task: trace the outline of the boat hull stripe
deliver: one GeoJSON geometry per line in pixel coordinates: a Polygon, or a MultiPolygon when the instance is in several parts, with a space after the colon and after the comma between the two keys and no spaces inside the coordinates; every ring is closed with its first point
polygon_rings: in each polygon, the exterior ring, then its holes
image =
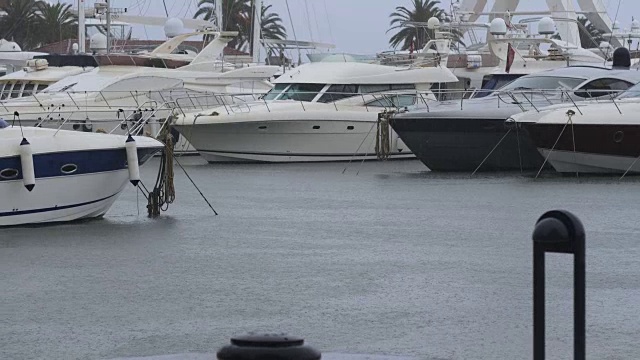
{"type": "Polygon", "coordinates": [[[87,202],[69,205],[62,206],[58,206],[38,209],[24,210],[0,213],[0,217],[7,217],[33,214],[50,212],[53,211],[57,211],[75,208],[89,205],[101,202],[109,199],[114,197],[118,195],[116,192],[115,194],[99,199],[87,202]]]}

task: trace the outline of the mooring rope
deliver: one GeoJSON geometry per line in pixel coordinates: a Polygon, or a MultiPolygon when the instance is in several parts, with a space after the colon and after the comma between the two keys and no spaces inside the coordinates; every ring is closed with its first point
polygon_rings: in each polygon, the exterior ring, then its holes
{"type": "Polygon", "coordinates": [[[375,149],[378,160],[386,160],[390,157],[391,147],[391,141],[390,136],[391,132],[390,125],[390,117],[392,112],[383,111],[378,117],[377,125],[376,142],[375,149]]]}
{"type": "Polygon", "coordinates": [[[474,176],[477,172],[484,164],[493,153],[503,141],[510,133],[513,129],[509,129],[498,142],[489,153],[478,166],[472,173],[471,176],[474,176]]]}

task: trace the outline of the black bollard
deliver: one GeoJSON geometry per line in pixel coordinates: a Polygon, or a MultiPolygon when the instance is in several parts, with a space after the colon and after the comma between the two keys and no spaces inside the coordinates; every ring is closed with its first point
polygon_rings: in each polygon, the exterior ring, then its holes
{"type": "Polygon", "coordinates": [[[545,360],[545,252],[574,254],[574,360],[584,360],[586,355],[585,346],[585,235],[584,228],[580,220],[570,212],[562,210],[556,210],[545,213],[537,222],[533,234],[533,282],[534,304],[533,314],[534,320],[533,348],[534,354],[534,360],[545,360]]]}
{"type": "Polygon", "coordinates": [[[273,334],[251,334],[249,335],[231,338],[231,344],[223,347],[217,353],[218,360],[269,360],[273,359],[282,360],[321,360],[321,353],[315,349],[304,344],[304,339],[292,336],[273,334]]]}

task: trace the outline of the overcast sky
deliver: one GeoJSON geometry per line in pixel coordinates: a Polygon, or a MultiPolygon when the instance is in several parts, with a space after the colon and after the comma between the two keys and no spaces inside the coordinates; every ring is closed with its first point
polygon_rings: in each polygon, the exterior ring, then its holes
{"type": "MultiPolygon", "coordinates": [[[[388,40],[392,34],[385,33],[389,27],[389,14],[393,12],[396,6],[409,6],[413,0],[288,0],[291,17],[289,17],[287,9],[287,0],[263,0],[264,4],[273,5],[273,11],[279,13],[284,21],[290,39],[294,39],[291,22],[293,17],[293,24],[298,40],[310,40],[333,43],[338,47],[335,51],[360,54],[372,54],[389,49],[388,40]]],[[[112,7],[127,8],[131,14],[138,15],[165,16],[162,0],[112,0],[112,7]]],[[[166,0],[167,8],[170,16],[191,18],[195,12],[198,0],[166,0]]],[[[618,18],[623,27],[629,27],[632,15],[640,18],[640,0],[621,0],[618,18]]],[[[134,27],[133,37],[160,39],[165,37],[162,29],[134,27]]],[[[521,0],[520,11],[547,9],[546,0],[521,0]]],[[[611,17],[614,19],[619,0],[603,0],[611,17]]],[[[442,6],[448,8],[451,0],[442,0],[442,6]]],[[[95,0],[86,0],[90,7],[95,0]]],[[[77,3],[73,0],[66,0],[67,3],[77,3]]],[[[489,7],[494,2],[490,0],[489,7]]]]}

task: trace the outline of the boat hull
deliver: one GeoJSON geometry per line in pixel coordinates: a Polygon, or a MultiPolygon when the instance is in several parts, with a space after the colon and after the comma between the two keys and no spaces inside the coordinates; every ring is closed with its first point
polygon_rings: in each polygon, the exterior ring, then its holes
{"type": "Polygon", "coordinates": [[[564,173],[620,174],[625,172],[640,173],[640,145],[640,126],[636,125],[556,124],[542,124],[538,123],[528,125],[528,131],[539,150],[557,172],[564,173]]]}
{"type": "MultiPolygon", "coordinates": [[[[63,222],[100,217],[106,213],[129,182],[129,175],[126,164],[126,153],[123,149],[116,149],[38,154],[34,154],[34,163],[36,177],[35,186],[31,192],[26,189],[20,176],[13,179],[0,178],[0,193],[2,197],[0,204],[0,226],[9,226],[63,222]],[[63,173],[62,168],[72,164],[78,169],[70,174],[63,173]]],[[[0,169],[16,169],[21,172],[20,158],[16,156],[0,158],[0,169]]],[[[144,164],[160,148],[138,148],[139,165],[144,164]]]]}
{"type": "MultiPolygon", "coordinates": [[[[173,125],[198,151],[208,162],[319,162],[374,160],[376,156],[376,120],[367,121],[349,120],[305,120],[233,122],[226,122],[189,125],[173,125]]],[[[390,159],[415,158],[394,132],[391,136],[391,148],[390,159]]]]}
{"type": "Polygon", "coordinates": [[[530,139],[525,129],[513,124],[509,126],[505,124],[505,118],[495,119],[416,118],[399,118],[392,119],[392,126],[411,151],[432,171],[466,172],[481,171],[502,171],[539,169],[543,163],[543,159],[530,139]]]}

